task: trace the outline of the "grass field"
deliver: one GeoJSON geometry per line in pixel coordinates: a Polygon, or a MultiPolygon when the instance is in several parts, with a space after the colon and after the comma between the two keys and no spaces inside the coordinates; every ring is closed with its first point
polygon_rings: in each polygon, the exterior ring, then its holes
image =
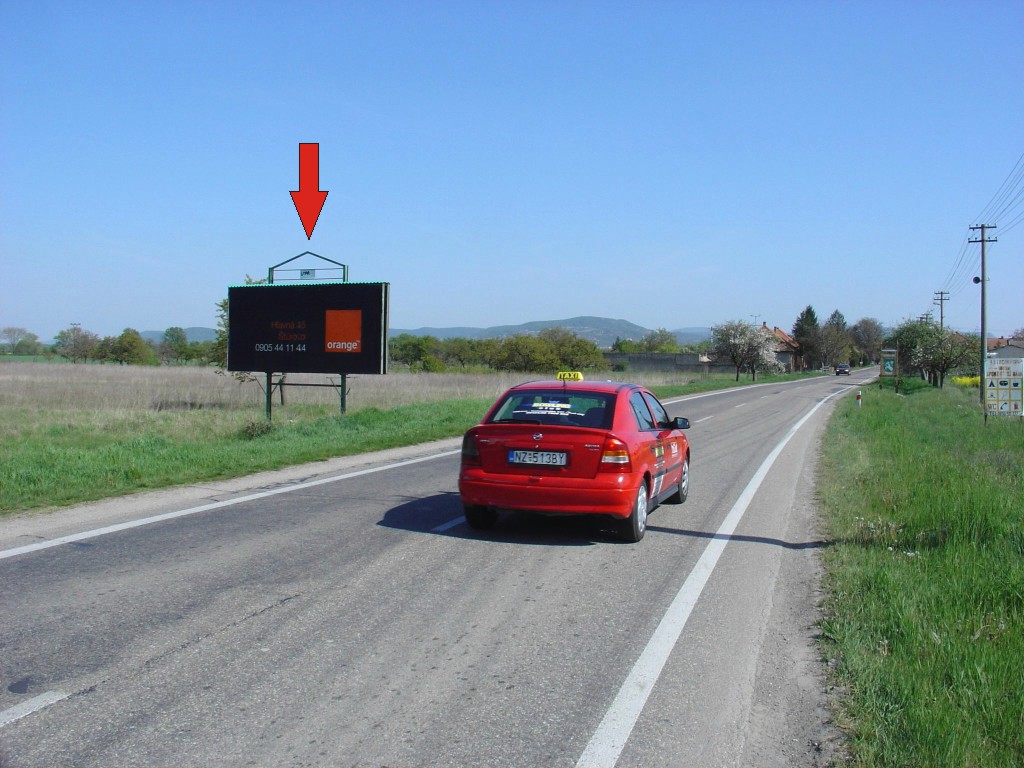
{"type": "MultiPolygon", "coordinates": [[[[329,388],[286,388],[284,406],[275,393],[273,425],[266,424],[264,393],[258,382],[240,383],[211,369],[195,367],[147,367],[4,362],[0,364],[0,514],[68,505],[142,490],[247,474],[294,464],[456,436],[478,421],[488,406],[509,386],[532,377],[520,374],[397,374],[350,377],[346,415],[340,416],[338,392],[329,388]]],[[[691,383],[676,373],[629,377],[671,393],[732,385],[728,376],[691,383]]],[[[329,377],[289,373],[288,382],[326,383],[329,377]]]]}
{"type": "Polygon", "coordinates": [[[820,489],[831,546],[826,554],[829,599],[823,629],[825,654],[833,660],[837,680],[847,693],[839,699],[839,717],[849,736],[855,766],[1024,766],[1024,426],[1019,421],[983,420],[975,390],[949,386],[940,391],[929,388],[906,397],[876,388],[867,389],[862,408],[848,397],[838,405],[824,442],[820,489]]]}

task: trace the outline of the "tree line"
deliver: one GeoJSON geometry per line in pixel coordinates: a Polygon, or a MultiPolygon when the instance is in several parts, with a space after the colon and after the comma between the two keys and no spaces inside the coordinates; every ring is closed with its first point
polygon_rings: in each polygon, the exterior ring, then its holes
{"type": "Polygon", "coordinates": [[[537,335],[519,334],[503,338],[474,339],[460,338],[439,339],[431,336],[398,335],[389,340],[390,361],[414,371],[438,372],[453,369],[464,370],[471,367],[483,367],[499,371],[552,372],[559,370],[587,370],[607,367],[602,352],[596,343],[580,337],[565,328],[554,327],[540,331],[537,335]]]}
{"type": "MultiPolygon", "coordinates": [[[[901,375],[918,377],[937,387],[942,387],[948,374],[958,372],[969,375],[980,375],[980,334],[965,334],[942,326],[929,316],[906,320],[894,328],[884,328],[880,322],[872,318],[864,318],[849,327],[838,309],[823,324],[819,324],[813,307],[809,306],[798,316],[791,335],[799,345],[805,367],[830,366],[843,362],[859,365],[879,362],[883,348],[897,350],[901,375]]],[[[1024,339],[1024,326],[1013,333],[1013,337],[1024,339]]]]}
{"type": "Polygon", "coordinates": [[[647,334],[639,340],[617,338],[611,347],[610,351],[615,353],[636,354],[665,354],[698,353],[710,351],[712,345],[711,341],[705,341],[694,344],[681,345],[673,334],[664,328],[660,328],[647,334]]]}
{"type": "Polygon", "coordinates": [[[7,327],[0,329],[0,338],[6,342],[8,352],[17,355],[53,357],[62,357],[74,363],[85,362],[99,362],[137,365],[190,364],[210,365],[218,363],[213,341],[190,342],[184,330],[179,327],[167,328],[159,342],[147,341],[136,329],[126,328],[120,335],[101,337],[75,323],[56,334],[53,344],[47,345],[40,342],[37,335],[23,328],[7,327]]]}
{"type": "MultiPolygon", "coordinates": [[[[822,324],[810,304],[797,317],[788,336],[795,342],[796,370],[828,369],[842,363],[861,365],[879,362],[882,349],[898,349],[901,374],[917,376],[941,388],[948,373],[955,372],[978,375],[980,338],[941,327],[928,317],[906,321],[888,330],[876,318],[862,318],[850,326],[837,308],[822,324]]],[[[564,328],[552,327],[537,333],[485,339],[447,338],[402,334],[389,339],[390,362],[412,371],[437,372],[478,368],[505,371],[548,373],[559,370],[594,370],[608,367],[600,346],[564,328]]],[[[218,303],[216,341],[189,342],[182,327],[167,328],[159,342],[148,341],[130,327],[117,336],[101,337],[75,324],[57,334],[52,345],[43,345],[36,335],[21,327],[0,328],[0,340],[6,342],[7,352],[19,355],[54,355],[76,362],[92,361],[142,365],[175,364],[198,364],[227,368],[227,300],[218,303]]],[[[677,354],[687,352],[705,354],[710,361],[735,367],[737,380],[741,373],[775,372],[781,369],[778,352],[783,341],[769,328],[741,321],[730,321],[712,327],[709,341],[681,346],[671,332],[661,327],[638,340],[616,338],[609,351],[623,353],[677,354]]],[[[1024,338],[1024,327],[1013,334],[1015,338],[1024,338]]]]}
{"type": "Polygon", "coordinates": [[[824,323],[820,323],[813,307],[809,305],[798,315],[790,334],[799,347],[799,355],[803,369],[810,370],[831,367],[841,363],[860,365],[879,360],[885,343],[887,332],[880,321],[873,318],[863,318],[852,325],[848,324],[842,312],[836,308],[824,323]]]}
{"type": "MultiPolygon", "coordinates": [[[[607,368],[602,349],[596,343],[580,337],[573,331],[559,327],[552,327],[535,334],[519,334],[502,338],[472,339],[460,337],[441,339],[431,336],[399,335],[389,340],[390,359],[394,363],[405,366],[411,370],[434,371],[480,367],[503,371],[548,372],[559,370],[582,370],[607,368]]],[[[639,340],[617,338],[610,348],[610,352],[671,354],[704,351],[710,348],[710,342],[684,346],[679,344],[671,331],[661,328],[647,334],[639,340]]]]}

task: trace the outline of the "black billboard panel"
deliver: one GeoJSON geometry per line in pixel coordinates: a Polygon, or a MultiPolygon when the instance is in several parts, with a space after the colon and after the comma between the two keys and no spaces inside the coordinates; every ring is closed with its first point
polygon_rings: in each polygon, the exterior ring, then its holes
{"type": "Polygon", "coordinates": [[[228,371],[383,374],[387,372],[388,283],[322,283],[305,285],[251,285],[230,287],[228,297],[228,371]]]}

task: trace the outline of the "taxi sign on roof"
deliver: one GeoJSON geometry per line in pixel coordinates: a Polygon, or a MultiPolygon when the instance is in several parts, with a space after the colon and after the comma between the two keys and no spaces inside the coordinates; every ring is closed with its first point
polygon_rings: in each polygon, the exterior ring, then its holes
{"type": "Polygon", "coordinates": [[[563,382],[572,381],[583,381],[584,378],[582,372],[576,371],[559,371],[556,375],[556,379],[563,382]]]}

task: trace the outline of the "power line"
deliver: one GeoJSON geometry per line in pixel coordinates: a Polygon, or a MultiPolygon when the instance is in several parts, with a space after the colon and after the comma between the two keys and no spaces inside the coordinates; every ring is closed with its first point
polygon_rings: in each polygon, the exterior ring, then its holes
{"type": "Polygon", "coordinates": [[[1024,211],[1023,211],[1009,222],[1003,226],[1002,230],[1004,233],[1009,230],[1020,224],[1024,219],[1024,211]]]}
{"type": "Polygon", "coordinates": [[[999,220],[1024,201],[1024,154],[1022,154],[1013,168],[981,213],[976,217],[975,221],[992,221],[998,224],[999,220]]]}
{"type": "MultiPolygon", "coordinates": [[[[973,226],[968,230],[981,230],[980,239],[971,239],[969,235],[965,236],[941,289],[935,296],[944,294],[943,303],[957,297],[976,280],[978,265],[973,249],[968,246],[982,242],[981,273],[985,272],[985,243],[996,243],[995,238],[987,239],[984,230],[998,226],[1004,234],[1024,222],[1024,153],[1022,153],[1009,173],[978,216],[974,221],[991,221],[992,224],[973,226]]],[[[985,287],[982,283],[982,303],[984,303],[985,287]]],[[[983,316],[982,321],[982,334],[985,330],[983,316]]],[[[940,317],[942,308],[940,303],[940,317]]]]}
{"type": "Polygon", "coordinates": [[[967,258],[970,252],[968,238],[966,234],[961,244],[959,253],[953,267],[943,284],[943,289],[951,290],[959,283],[968,279],[972,270],[973,262],[967,258]]]}

